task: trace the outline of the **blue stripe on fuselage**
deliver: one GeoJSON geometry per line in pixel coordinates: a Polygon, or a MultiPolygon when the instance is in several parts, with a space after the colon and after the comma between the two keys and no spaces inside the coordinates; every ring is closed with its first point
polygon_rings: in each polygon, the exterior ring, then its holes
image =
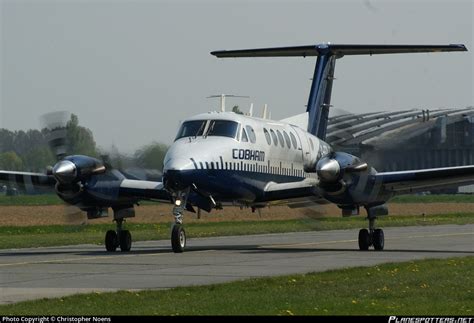
{"type": "Polygon", "coordinates": [[[210,169],[199,169],[197,170],[167,170],[165,176],[170,177],[174,177],[184,185],[188,186],[195,184],[199,191],[208,193],[214,197],[217,201],[233,201],[260,202],[283,199],[314,195],[311,188],[306,188],[287,190],[268,192],[264,192],[264,188],[269,182],[282,183],[287,183],[303,181],[303,177],[265,173],[232,170],[210,169]]]}

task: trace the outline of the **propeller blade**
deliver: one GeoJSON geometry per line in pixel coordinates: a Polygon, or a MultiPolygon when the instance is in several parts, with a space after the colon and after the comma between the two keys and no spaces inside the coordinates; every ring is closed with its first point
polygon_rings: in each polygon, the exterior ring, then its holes
{"type": "Polygon", "coordinates": [[[43,129],[45,128],[50,131],[47,137],[48,144],[51,150],[56,157],[58,161],[63,159],[69,152],[69,148],[67,140],[67,123],[70,118],[71,114],[66,111],[57,111],[45,114],[41,118],[40,122],[43,129]]]}

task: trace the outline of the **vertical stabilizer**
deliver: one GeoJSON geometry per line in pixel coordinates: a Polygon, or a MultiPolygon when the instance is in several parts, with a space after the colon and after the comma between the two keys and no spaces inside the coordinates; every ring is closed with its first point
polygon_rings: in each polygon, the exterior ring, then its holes
{"type": "Polygon", "coordinates": [[[307,111],[309,115],[307,129],[311,133],[324,140],[326,136],[327,124],[328,119],[335,65],[335,60],[348,55],[364,55],[387,54],[410,53],[442,52],[467,51],[466,47],[462,44],[436,45],[387,45],[331,44],[326,44],[270,48],[247,49],[215,51],[210,53],[220,58],[237,57],[295,57],[318,56],[317,60],[312,84],[307,107],[307,111]]]}
{"type": "Polygon", "coordinates": [[[307,129],[308,132],[325,141],[326,136],[327,124],[329,113],[330,104],[336,57],[329,52],[318,56],[315,69],[307,106],[307,111],[309,114],[307,129]]]}

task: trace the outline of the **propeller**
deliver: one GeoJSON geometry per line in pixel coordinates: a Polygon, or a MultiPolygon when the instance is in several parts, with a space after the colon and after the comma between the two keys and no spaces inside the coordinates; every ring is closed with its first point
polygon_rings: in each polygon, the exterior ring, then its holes
{"type": "Polygon", "coordinates": [[[47,129],[49,132],[47,138],[48,144],[52,152],[56,157],[58,161],[64,158],[69,152],[69,146],[67,140],[67,124],[71,117],[71,113],[64,111],[56,111],[45,114],[40,117],[40,123],[43,129],[47,129]]]}
{"type": "Polygon", "coordinates": [[[337,194],[344,192],[347,185],[347,179],[344,178],[346,174],[356,173],[366,171],[368,168],[368,164],[361,161],[358,157],[342,152],[332,152],[318,161],[316,165],[316,172],[320,180],[320,187],[325,190],[326,193],[337,194]]]}

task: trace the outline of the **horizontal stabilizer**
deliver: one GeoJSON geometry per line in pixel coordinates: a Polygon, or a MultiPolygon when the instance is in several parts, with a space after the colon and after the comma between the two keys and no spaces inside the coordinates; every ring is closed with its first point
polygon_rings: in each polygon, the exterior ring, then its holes
{"type": "Polygon", "coordinates": [[[362,55],[385,54],[408,53],[437,52],[468,51],[464,44],[436,45],[364,45],[342,44],[324,44],[303,46],[285,47],[269,48],[251,49],[214,51],[210,53],[218,58],[235,57],[283,57],[300,56],[304,57],[309,56],[317,56],[325,54],[332,54],[341,57],[345,55],[362,55]]]}

